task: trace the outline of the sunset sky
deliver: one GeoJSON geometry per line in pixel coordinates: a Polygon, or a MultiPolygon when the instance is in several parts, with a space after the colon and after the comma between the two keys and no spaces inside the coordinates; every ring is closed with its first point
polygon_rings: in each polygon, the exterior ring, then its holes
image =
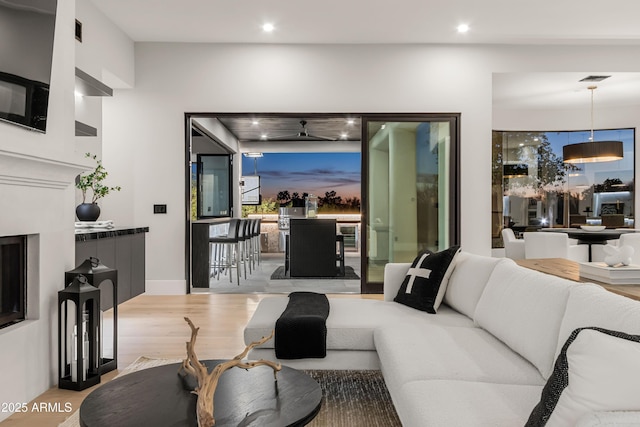
{"type": "MultiPolygon", "coordinates": [[[[261,192],[263,199],[270,198],[276,199],[277,192],[287,190],[291,193],[298,192],[301,196],[304,191],[321,197],[327,192],[333,190],[344,199],[351,197],[360,197],[361,167],[361,158],[360,153],[264,153],[263,157],[257,159],[257,172],[260,177],[261,185],[261,192]]],[[[254,175],[254,158],[242,157],[242,171],[245,176],[254,175]]]]}

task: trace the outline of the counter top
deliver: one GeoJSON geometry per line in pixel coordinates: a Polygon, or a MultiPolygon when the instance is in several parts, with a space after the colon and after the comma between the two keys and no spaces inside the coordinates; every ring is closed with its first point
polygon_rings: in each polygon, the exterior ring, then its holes
{"type": "Polygon", "coordinates": [[[192,220],[192,224],[212,224],[223,223],[227,223],[233,218],[229,217],[219,217],[217,218],[213,218],[201,219],[193,221],[192,220]]]}
{"type": "Polygon", "coordinates": [[[114,227],[109,229],[102,228],[79,228],[75,229],[75,241],[83,241],[115,237],[135,234],[144,233],[149,231],[149,227],[114,227]]]}

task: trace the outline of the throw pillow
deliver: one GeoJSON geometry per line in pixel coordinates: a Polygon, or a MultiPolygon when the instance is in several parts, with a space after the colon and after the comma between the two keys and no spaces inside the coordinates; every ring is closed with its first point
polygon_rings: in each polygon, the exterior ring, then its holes
{"type": "Polygon", "coordinates": [[[541,401],[537,404],[529,418],[526,427],[551,427],[575,425],[581,417],[596,411],[636,411],[640,410],[640,341],[640,337],[606,329],[591,327],[576,329],[569,337],[557,359],[554,370],[542,392],[541,401]]]}
{"type": "Polygon", "coordinates": [[[460,246],[456,245],[442,251],[435,253],[428,250],[422,252],[416,257],[403,281],[395,298],[394,301],[422,311],[435,314],[444,296],[449,278],[455,265],[455,257],[460,251],[460,246]]]}

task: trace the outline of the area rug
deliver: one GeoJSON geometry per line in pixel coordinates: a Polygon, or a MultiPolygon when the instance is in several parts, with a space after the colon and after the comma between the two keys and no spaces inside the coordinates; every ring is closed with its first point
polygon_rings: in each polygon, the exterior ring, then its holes
{"type": "Polygon", "coordinates": [[[274,280],[284,280],[282,279],[291,280],[300,280],[311,279],[316,280],[326,279],[333,280],[337,279],[342,280],[360,280],[360,277],[354,271],[353,267],[349,266],[345,266],[345,275],[343,276],[338,275],[334,276],[326,277],[291,277],[285,273],[285,269],[284,266],[278,266],[269,279],[274,280]]]}
{"type": "MultiPolygon", "coordinates": [[[[319,383],[323,393],[323,399],[321,409],[313,421],[307,426],[318,427],[393,427],[401,425],[380,371],[370,370],[304,370],[319,383]]],[[[117,377],[140,370],[172,363],[180,363],[182,359],[155,359],[142,356],[120,373],[117,377]]],[[[58,427],[80,427],[78,410],[65,421],[58,427]]]]}

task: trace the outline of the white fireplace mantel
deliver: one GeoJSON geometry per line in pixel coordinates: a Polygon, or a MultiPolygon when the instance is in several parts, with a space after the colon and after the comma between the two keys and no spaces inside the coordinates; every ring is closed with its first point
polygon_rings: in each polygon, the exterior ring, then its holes
{"type": "Polygon", "coordinates": [[[75,182],[75,178],[78,174],[92,169],[90,166],[74,163],[56,160],[25,154],[12,152],[4,150],[0,150],[0,184],[37,187],[57,189],[64,189],[75,182]]]}

